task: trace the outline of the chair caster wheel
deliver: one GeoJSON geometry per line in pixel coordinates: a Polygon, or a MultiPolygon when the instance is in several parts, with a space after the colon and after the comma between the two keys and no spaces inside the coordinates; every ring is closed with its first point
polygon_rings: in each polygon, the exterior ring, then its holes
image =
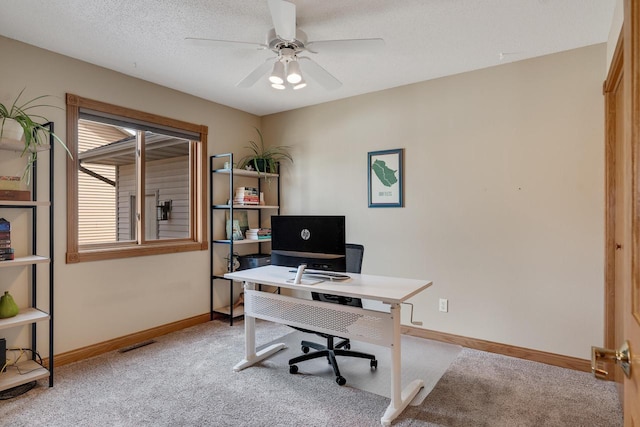
{"type": "Polygon", "coordinates": [[[373,369],[377,369],[378,363],[378,361],[376,360],[371,360],[370,363],[370,367],[373,369]]]}
{"type": "Polygon", "coordinates": [[[301,349],[304,354],[307,354],[309,351],[310,350],[309,347],[305,346],[302,346],[301,349]]]}
{"type": "Polygon", "coordinates": [[[290,364],[289,369],[290,374],[296,374],[298,372],[298,368],[297,365],[291,365],[290,364]]]}
{"type": "Polygon", "coordinates": [[[342,386],[346,384],[346,379],[343,377],[340,376],[336,378],[336,383],[341,386],[342,386]]]}

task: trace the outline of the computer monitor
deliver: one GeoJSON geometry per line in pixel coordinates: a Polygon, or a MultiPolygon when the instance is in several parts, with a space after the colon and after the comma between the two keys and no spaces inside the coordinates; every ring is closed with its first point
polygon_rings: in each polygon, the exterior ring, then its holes
{"type": "Polygon", "coordinates": [[[271,216],[271,264],[290,267],[297,267],[301,264],[307,264],[307,269],[346,272],[345,243],[345,216],[293,215],[271,216]]]}

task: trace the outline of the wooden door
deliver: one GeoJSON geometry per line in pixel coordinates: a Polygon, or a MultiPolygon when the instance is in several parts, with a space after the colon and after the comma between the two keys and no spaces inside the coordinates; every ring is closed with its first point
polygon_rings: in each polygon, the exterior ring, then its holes
{"type": "Polygon", "coordinates": [[[629,343],[631,352],[631,368],[630,377],[624,379],[624,407],[625,427],[640,427],[640,1],[634,0],[624,0],[623,45],[623,79],[624,85],[623,92],[625,109],[624,118],[624,137],[625,145],[631,147],[631,200],[632,246],[631,251],[632,269],[631,280],[625,287],[624,328],[623,334],[629,343]]]}
{"type": "MultiPolygon", "coordinates": [[[[606,369],[610,379],[614,379],[619,383],[623,405],[625,427],[640,427],[640,119],[640,2],[636,0],[625,0],[623,28],[604,87],[606,127],[606,214],[605,281],[606,302],[605,321],[606,334],[605,341],[607,349],[603,349],[602,360],[629,359],[626,365],[629,376],[610,362],[606,369]],[[631,355],[616,353],[625,344],[629,345],[631,355]]],[[[599,358],[592,353],[594,360],[599,358]]]]}
{"type": "MultiPolygon", "coordinates": [[[[604,85],[606,134],[605,149],[605,236],[605,348],[616,348],[623,339],[624,323],[624,284],[630,281],[631,221],[629,205],[630,183],[628,178],[631,174],[629,148],[624,146],[624,106],[623,57],[623,37],[620,35],[613,57],[607,78],[604,85]]],[[[617,370],[609,363],[605,369],[611,373],[609,377],[622,385],[623,379],[622,373],[617,370]]]]}

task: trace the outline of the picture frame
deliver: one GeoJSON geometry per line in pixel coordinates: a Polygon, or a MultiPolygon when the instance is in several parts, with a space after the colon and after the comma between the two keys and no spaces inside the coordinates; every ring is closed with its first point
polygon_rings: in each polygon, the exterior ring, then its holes
{"type": "Polygon", "coordinates": [[[390,149],[392,150],[373,151],[368,153],[368,207],[372,208],[381,207],[404,207],[403,188],[403,165],[404,149],[390,149]]]}
{"type": "Polygon", "coordinates": [[[227,220],[226,223],[227,240],[244,240],[243,234],[242,234],[238,220],[227,220]]]}
{"type": "Polygon", "coordinates": [[[227,240],[243,240],[246,232],[249,228],[248,219],[248,215],[246,210],[238,210],[234,209],[233,218],[233,222],[232,222],[228,211],[225,212],[226,221],[227,225],[227,240]]]}

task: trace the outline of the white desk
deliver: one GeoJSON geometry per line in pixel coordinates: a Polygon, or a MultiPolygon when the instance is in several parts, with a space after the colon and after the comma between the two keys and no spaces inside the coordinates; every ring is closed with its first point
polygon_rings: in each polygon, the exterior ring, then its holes
{"type": "Polygon", "coordinates": [[[346,273],[352,278],[346,281],[336,282],[327,281],[311,285],[287,283],[295,276],[288,267],[266,266],[257,268],[224,274],[225,278],[244,282],[245,326],[245,358],[234,367],[235,372],[241,370],[272,355],[286,346],[282,343],[272,345],[256,353],[255,336],[255,319],[258,318],[352,339],[389,347],[391,351],[392,368],[391,377],[391,402],[381,419],[382,425],[389,425],[406,407],[424,385],[422,380],[414,380],[401,391],[401,353],[400,304],[430,286],[432,282],[428,281],[346,273]],[[381,301],[390,305],[390,313],[385,313],[318,301],[308,300],[256,290],[256,284],[269,285],[286,288],[381,301]]]}

